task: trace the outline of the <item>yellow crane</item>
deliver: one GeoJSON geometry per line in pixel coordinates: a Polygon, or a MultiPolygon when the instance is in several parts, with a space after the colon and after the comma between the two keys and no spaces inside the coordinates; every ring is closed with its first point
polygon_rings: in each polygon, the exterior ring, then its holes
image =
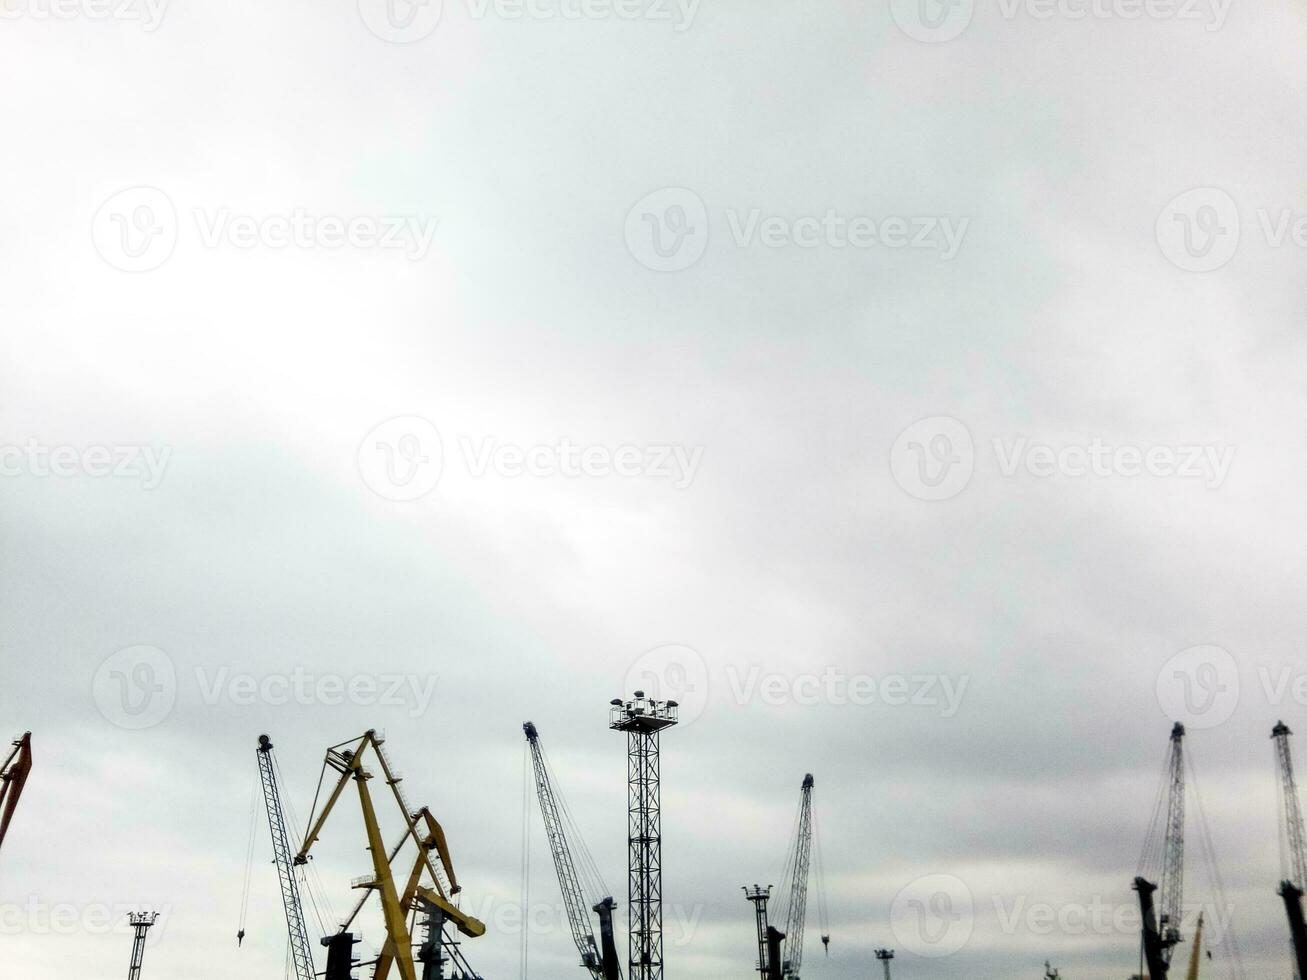
{"type": "Polygon", "coordinates": [[[1200,913],[1196,929],[1187,976],[1187,980],[1199,980],[1200,959],[1202,954],[1203,927],[1204,923],[1203,915],[1200,913]]]}
{"type": "Polygon", "coordinates": [[[387,937],[374,969],[374,980],[384,980],[395,969],[400,980],[418,980],[413,951],[413,933],[409,921],[419,912],[426,913],[426,924],[434,930],[434,943],[439,947],[442,924],[448,920],[464,935],[473,938],[484,935],[485,926],[453,905],[449,897],[459,891],[443,829],[428,809],[413,810],[407,805],[399,785],[401,778],[393,770],[382,747],[384,740],[372,729],[357,738],[328,747],[319,784],[319,799],[328,770],[337,773],[337,780],[319,811],[316,800],[307,833],[293,863],[303,866],[350,781],[355,783],[374,872],[354,884],[366,892],[342,926],[340,935],[344,936],[372,892],[379,896],[387,937]],[[375,776],[363,763],[370,750],[405,822],[405,833],[392,849],[386,850],[369,783],[375,776]],[[391,866],[410,840],[416,847],[416,858],[401,893],[391,866]],[[423,884],[424,875],[429,875],[430,884],[423,884]]]}

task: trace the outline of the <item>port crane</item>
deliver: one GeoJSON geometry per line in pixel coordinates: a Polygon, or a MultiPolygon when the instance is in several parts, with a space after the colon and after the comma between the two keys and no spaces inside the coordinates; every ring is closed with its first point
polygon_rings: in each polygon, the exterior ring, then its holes
{"type": "Polygon", "coordinates": [[[1174,949],[1183,940],[1180,932],[1184,886],[1185,818],[1185,761],[1184,750],[1185,726],[1176,722],[1172,730],[1162,789],[1158,799],[1139,871],[1132,886],[1137,893],[1142,916],[1142,952],[1150,980],[1167,980],[1174,949]],[[1150,881],[1144,874],[1157,871],[1157,881],[1150,881]]]}
{"type": "MultiPolygon", "coordinates": [[[[811,774],[806,774],[802,783],[797,830],[788,854],[782,879],[785,883],[783,914],[785,940],[782,953],[782,976],[787,980],[799,980],[801,974],[810,876],[816,835],[816,827],[812,799],[815,780],[811,774]]],[[[825,905],[825,894],[818,843],[817,850],[818,894],[821,938],[824,948],[829,949],[830,936],[825,905]]]]}
{"type": "Polygon", "coordinates": [[[1284,877],[1278,890],[1284,902],[1289,923],[1295,968],[1298,980],[1307,980],[1307,928],[1304,924],[1303,897],[1307,884],[1307,838],[1293,764],[1290,741],[1291,731],[1281,720],[1272,731],[1278,765],[1283,808],[1282,815],[1282,853],[1284,877]]]}
{"type": "Polygon", "coordinates": [[[13,741],[11,750],[0,769],[0,845],[2,845],[11,823],[32,766],[31,732],[27,732],[13,741]]]}
{"type": "MultiPolygon", "coordinates": [[[[291,957],[296,980],[315,980],[316,973],[291,849],[273,751],[273,745],[269,736],[265,734],[259,737],[256,752],[268,823],[274,851],[274,861],[278,874],[288,932],[291,957]]],[[[243,928],[237,938],[243,938],[243,928]]]]}
{"type": "Polygon", "coordinates": [[[573,939],[581,958],[581,964],[595,980],[620,980],[621,975],[613,928],[614,899],[609,895],[593,903],[586,898],[573,854],[573,844],[577,845],[587,867],[591,888],[602,889],[602,880],[572,823],[570,839],[567,825],[571,823],[569,812],[556,787],[556,782],[541,744],[537,727],[529,720],[523,726],[532,761],[538,800],[573,939]],[[601,940],[597,943],[587,909],[591,909],[599,916],[601,940]]]}
{"type": "Polygon", "coordinates": [[[309,826],[293,865],[304,865],[349,782],[355,783],[374,873],[357,880],[354,886],[364,890],[363,897],[337,933],[322,940],[328,951],[326,980],[347,980],[354,963],[352,948],[357,940],[349,929],[372,892],[379,896],[386,932],[385,944],[374,964],[373,980],[384,980],[393,968],[401,980],[418,980],[418,963],[422,964],[422,980],[443,976],[446,955],[468,977],[475,976],[464,960],[456,942],[444,936],[445,924],[453,925],[464,936],[475,938],[485,934],[485,924],[458,909],[449,899],[458,890],[443,831],[429,810],[409,808],[400,786],[401,778],[390,764],[383,749],[384,739],[373,729],[359,737],[327,748],[309,826]],[[369,782],[375,777],[363,763],[370,750],[405,822],[405,833],[390,850],[385,847],[369,782]],[[415,860],[401,893],[392,866],[409,841],[417,847],[415,860]],[[338,776],[321,807],[317,806],[330,771],[338,776]],[[424,932],[418,957],[413,957],[414,932],[418,924],[424,932]]]}

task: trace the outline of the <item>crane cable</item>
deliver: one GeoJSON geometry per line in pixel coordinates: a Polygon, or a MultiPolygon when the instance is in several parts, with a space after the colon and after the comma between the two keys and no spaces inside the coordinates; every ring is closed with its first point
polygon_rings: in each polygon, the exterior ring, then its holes
{"type": "Polygon", "coordinates": [[[257,795],[259,786],[257,777],[251,785],[248,839],[238,927],[238,944],[244,938],[252,879],[252,871],[257,829],[257,795]]]}
{"type": "Polygon", "coordinates": [[[1164,761],[1157,794],[1136,873],[1141,877],[1156,877],[1163,865],[1165,841],[1164,812],[1170,789],[1170,777],[1171,759],[1169,751],[1164,761]]]}
{"type": "Polygon", "coordinates": [[[813,843],[815,854],[815,872],[818,906],[819,931],[828,956],[829,950],[828,942],[830,934],[827,891],[817,813],[815,807],[812,814],[813,838],[813,843]]]}
{"type": "Polygon", "coordinates": [[[1189,783],[1192,790],[1198,822],[1200,850],[1212,887],[1217,907],[1213,910],[1219,927],[1224,915],[1224,939],[1228,940],[1230,961],[1229,970],[1231,977],[1241,980],[1245,977],[1241,951],[1231,913],[1233,906],[1227,901],[1224,883],[1216,861],[1213,841],[1200,794],[1192,755],[1187,755],[1189,783]]]}
{"type": "Polygon", "coordinates": [[[780,879],[782,891],[781,898],[781,918],[773,920],[788,924],[794,889],[794,880],[797,875],[798,852],[799,844],[798,837],[802,819],[803,803],[801,799],[789,837],[789,841],[780,879]]]}
{"type": "Polygon", "coordinates": [[[521,919],[520,980],[527,980],[528,974],[529,940],[530,851],[530,809],[533,766],[530,754],[530,746],[527,742],[524,746],[523,763],[521,859],[520,897],[522,913],[521,919]]]}
{"type": "Polygon", "coordinates": [[[544,746],[538,744],[554,793],[568,846],[578,867],[578,877],[584,893],[592,905],[597,904],[601,899],[614,897],[609,889],[596,861],[586,844],[567,800],[556,778],[556,771],[544,746]]]}
{"type": "MultiPolygon", "coordinates": [[[[336,932],[336,917],[326,896],[327,892],[315,865],[308,861],[300,873],[299,878],[303,893],[307,896],[321,935],[328,935],[336,932]]],[[[296,812],[288,797],[282,793],[282,806],[288,820],[293,827],[298,826],[299,822],[296,812]]],[[[279,786],[284,787],[286,783],[278,760],[274,754],[272,762],[276,770],[276,779],[279,786]]],[[[314,807],[316,812],[317,795],[315,795],[314,807]]],[[[321,788],[320,776],[319,793],[321,788]]]]}

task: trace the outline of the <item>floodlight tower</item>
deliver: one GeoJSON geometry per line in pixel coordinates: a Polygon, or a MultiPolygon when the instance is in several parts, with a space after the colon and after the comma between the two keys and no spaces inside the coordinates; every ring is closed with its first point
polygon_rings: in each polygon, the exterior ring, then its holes
{"type": "Polygon", "coordinates": [[[129,925],[134,929],[134,938],[131,964],[129,969],[128,980],[140,980],[147,932],[157,922],[158,913],[130,913],[128,917],[129,925]]]}
{"type": "Polygon", "coordinates": [[[676,701],[658,701],[637,690],[632,700],[615,699],[611,702],[610,729],[628,734],[628,836],[629,980],[663,980],[662,882],[659,737],[662,731],[676,725],[679,705],[676,701]]]}
{"type": "Polygon", "coordinates": [[[757,933],[757,939],[759,950],[759,955],[757,971],[764,980],[768,977],[768,930],[769,926],[768,911],[768,903],[770,898],[771,886],[765,888],[756,884],[751,888],[744,886],[747,900],[754,905],[757,933]]]}
{"type": "Polygon", "coordinates": [[[891,970],[890,963],[895,957],[895,951],[888,949],[879,949],[875,950],[875,958],[882,962],[885,980],[891,980],[891,970]]]}

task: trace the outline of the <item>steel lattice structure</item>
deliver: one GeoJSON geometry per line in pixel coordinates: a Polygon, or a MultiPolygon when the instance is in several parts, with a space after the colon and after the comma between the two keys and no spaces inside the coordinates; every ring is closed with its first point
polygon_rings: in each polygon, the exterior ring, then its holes
{"type": "Polygon", "coordinates": [[[267,734],[259,737],[257,756],[268,821],[287,924],[291,954],[297,980],[315,980],[315,968],[305,922],[281,798],[273,761],[272,744],[267,734]]]}
{"type": "Polygon", "coordinates": [[[1186,732],[1183,724],[1175,722],[1171,734],[1163,787],[1164,812],[1159,809],[1160,827],[1154,823],[1139,874],[1133,885],[1139,895],[1143,924],[1143,951],[1151,980],[1166,980],[1174,950],[1182,940],[1181,929],[1183,909],[1185,838],[1185,773],[1184,740],[1186,732]],[[1160,848],[1160,875],[1157,883],[1146,880],[1142,872],[1155,848],[1160,848]],[[1151,839],[1153,830],[1160,830],[1160,839],[1151,839]]]}
{"type": "Polygon", "coordinates": [[[587,904],[564,828],[564,823],[554,786],[539,741],[538,731],[533,723],[527,722],[523,727],[532,757],[537,792],[547,836],[561,889],[573,939],[581,956],[582,964],[596,980],[604,979],[603,962],[598,944],[592,931],[587,904]]]}
{"type": "Polygon", "coordinates": [[[628,836],[629,980],[663,980],[662,878],[660,782],[660,732],[677,724],[677,702],[648,699],[642,691],[636,691],[633,701],[612,701],[610,729],[627,733],[628,743],[628,836]]]}
{"type": "Polygon", "coordinates": [[[1176,722],[1172,732],[1170,758],[1168,770],[1170,780],[1162,877],[1159,884],[1162,934],[1168,963],[1174,948],[1181,940],[1180,929],[1182,914],[1184,887],[1185,817],[1184,726],[1176,722]]]}
{"type": "Polygon", "coordinates": [[[757,972],[765,979],[769,973],[768,940],[769,921],[768,916],[768,906],[771,890],[770,886],[764,888],[756,884],[751,888],[744,886],[747,900],[753,904],[755,913],[757,939],[759,951],[757,972]]]}
{"type": "Polygon", "coordinates": [[[813,838],[812,793],[815,781],[811,774],[807,774],[802,782],[799,824],[794,856],[793,877],[789,883],[789,892],[786,910],[785,941],[783,963],[783,975],[790,980],[798,980],[802,966],[805,925],[813,838]]]}
{"type": "Polygon", "coordinates": [[[158,917],[157,913],[130,913],[128,919],[129,923],[134,931],[134,936],[131,963],[129,969],[128,980],[139,980],[141,973],[145,948],[147,931],[155,924],[158,917]]]}
{"type": "Polygon", "coordinates": [[[1279,722],[1272,731],[1278,765],[1284,806],[1284,814],[1286,879],[1281,882],[1279,893],[1284,901],[1289,922],[1296,972],[1299,980],[1307,979],[1307,926],[1304,922],[1302,902],[1304,891],[1307,887],[1307,838],[1293,764],[1290,741],[1291,731],[1283,722],[1279,722]]]}

